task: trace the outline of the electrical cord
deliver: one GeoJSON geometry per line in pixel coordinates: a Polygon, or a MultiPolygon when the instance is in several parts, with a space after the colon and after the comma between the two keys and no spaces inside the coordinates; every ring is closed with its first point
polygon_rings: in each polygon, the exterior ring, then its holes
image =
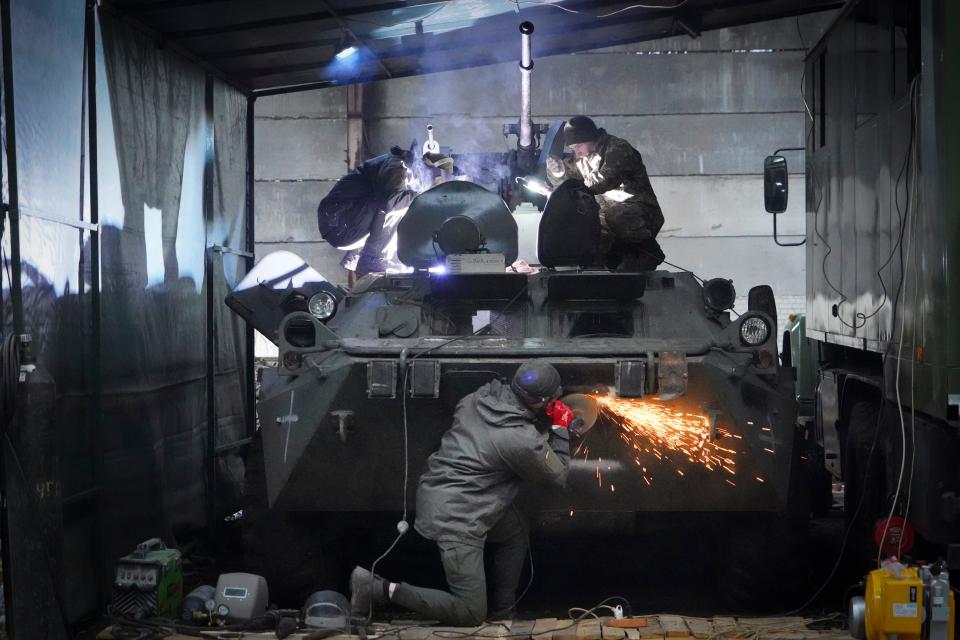
{"type": "MultiPolygon", "coordinates": [[[[877,565],[881,566],[883,547],[889,529],[890,521],[896,511],[906,469],[907,447],[906,425],[904,419],[900,385],[900,375],[902,366],[902,353],[906,320],[901,317],[896,367],[895,372],[895,392],[901,429],[901,463],[896,488],[889,513],[885,521],[877,556],[877,565]]],[[[908,196],[907,213],[916,210],[917,203],[916,164],[914,164],[908,196]]],[[[914,217],[911,217],[906,254],[902,261],[907,267],[911,266],[910,259],[915,238],[914,225],[914,217]]],[[[914,374],[915,351],[911,356],[911,398],[915,387],[914,374]]],[[[907,273],[901,269],[901,282],[906,298],[906,292],[907,273]]],[[[916,328],[917,322],[914,318],[912,329],[914,347],[916,343],[916,328]]],[[[916,163],[916,148],[911,150],[913,163],[916,163]]],[[[898,554],[902,541],[902,534],[898,540],[898,554]]],[[[912,265],[916,277],[916,265],[912,265]]],[[[911,100],[913,112],[913,95],[911,100]]],[[[915,430],[915,413],[913,422],[915,430]]],[[[916,299],[916,291],[913,298],[916,299]]],[[[911,406],[913,413],[915,408],[911,406]]]]}
{"type": "MultiPolygon", "coordinates": [[[[474,630],[465,632],[449,630],[437,630],[432,632],[433,636],[454,640],[465,638],[497,639],[502,638],[529,638],[531,633],[523,633],[488,635],[480,633],[484,629],[503,625],[499,624],[485,624],[478,627],[474,630]]],[[[632,615],[627,612],[631,609],[629,601],[620,596],[610,596],[589,609],[581,610],[585,612],[577,617],[571,617],[571,624],[554,628],[552,632],[562,631],[574,628],[584,619],[590,616],[596,617],[594,612],[610,602],[615,601],[623,602],[626,606],[625,615],[632,615]]]]}
{"type": "Polygon", "coordinates": [[[131,636],[126,637],[147,640],[155,638],[165,638],[171,635],[178,634],[202,638],[222,638],[224,633],[236,632],[241,634],[274,629],[282,617],[299,617],[301,611],[290,609],[282,609],[269,611],[263,615],[255,617],[246,622],[212,627],[202,627],[182,624],[178,622],[153,619],[138,619],[117,611],[112,607],[108,607],[107,616],[112,623],[132,631],[138,630],[154,632],[160,634],[153,636],[149,635],[131,636]]]}
{"type": "MultiPolygon", "coordinates": [[[[911,91],[917,92],[911,100],[911,128],[908,149],[896,183],[898,187],[905,170],[908,174],[907,210],[901,213],[899,201],[898,189],[895,189],[895,200],[900,223],[899,237],[889,258],[878,271],[878,275],[892,259],[899,247],[901,277],[894,295],[890,326],[896,327],[898,313],[905,279],[904,274],[905,262],[902,248],[906,222],[911,211],[910,204],[915,192],[916,178],[916,166],[910,161],[916,161],[916,96],[919,92],[919,76],[913,80],[916,85],[911,87],[911,91]]],[[[824,582],[802,606],[780,615],[793,615],[805,609],[817,598],[832,580],[842,561],[849,538],[863,505],[870,473],[870,463],[874,455],[887,404],[883,399],[886,371],[886,362],[891,353],[892,340],[887,343],[882,357],[880,394],[881,401],[870,449],[866,458],[862,490],[856,508],[846,528],[837,559],[824,582]]],[[[881,541],[886,539],[886,527],[881,541]]]]}
{"type": "MultiPolygon", "coordinates": [[[[814,228],[816,236],[827,248],[820,266],[826,284],[841,298],[836,305],[838,321],[848,328],[855,330],[862,328],[868,320],[876,316],[889,300],[888,291],[882,273],[892,261],[895,256],[900,255],[902,268],[902,242],[909,212],[909,192],[907,211],[901,213],[899,202],[899,185],[906,169],[909,183],[913,182],[910,177],[912,168],[914,174],[917,166],[910,161],[914,159],[916,148],[916,120],[917,102],[919,95],[919,75],[911,83],[911,125],[908,146],[895,186],[895,202],[899,219],[898,223],[899,231],[897,240],[891,248],[890,254],[876,272],[883,294],[880,303],[868,314],[856,311],[852,323],[844,320],[839,311],[841,306],[850,298],[832,283],[826,270],[826,263],[833,250],[826,238],[820,233],[818,222],[820,204],[823,198],[822,187],[817,177],[815,166],[811,163],[809,168],[814,182],[819,191],[819,199],[815,207],[814,228]]],[[[808,136],[808,147],[812,134],[812,129],[808,136]]],[[[903,271],[901,267],[901,284],[903,271]]]]}
{"type": "Polygon", "coordinates": [[[685,5],[689,0],[682,0],[672,5],[655,5],[639,3],[633,4],[628,6],[606,14],[595,15],[587,14],[581,11],[575,10],[544,0],[540,1],[536,0],[510,0],[512,4],[516,4],[518,7],[523,4],[550,6],[571,14],[580,14],[599,19],[610,17],[627,11],[639,8],[659,10],[675,10],[685,5]]]}
{"type": "MultiPolygon", "coordinates": [[[[400,357],[403,374],[401,386],[402,401],[403,451],[404,460],[402,506],[402,517],[397,526],[398,533],[390,545],[371,565],[369,588],[372,591],[376,577],[376,566],[389,556],[409,529],[409,524],[407,519],[408,511],[409,463],[409,430],[407,404],[408,374],[414,360],[458,341],[475,337],[484,331],[493,326],[509,311],[512,306],[528,290],[526,283],[506,304],[497,316],[471,334],[464,336],[457,336],[418,353],[406,361],[407,348],[403,349],[400,357]]],[[[372,619],[373,609],[373,601],[371,597],[365,621],[368,626],[372,619]]]]}

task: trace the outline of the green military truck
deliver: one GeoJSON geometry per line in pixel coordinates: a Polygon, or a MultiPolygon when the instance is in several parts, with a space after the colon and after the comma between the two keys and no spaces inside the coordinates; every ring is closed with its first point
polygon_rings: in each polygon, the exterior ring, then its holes
{"type": "MultiPolygon", "coordinates": [[[[862,0],[849,2],[806,59],[803,78],[806,130],[806,267],[807,289],[805,334],[816,358],[817,373],[814,411],[820,434],[828,443],[836,435],[850,538],[864,564],[877,558],[879,541],[885,541],[884,554],[927,556],[949,552],[955,565],[959,559],[960,519],[960,331],[955,315],[960,308],[960,132],[957,125],[960,103],[958,58],[960,37],[960,4],[946,0],[862,0]]],[[[774,154],[765,163],[766,209],[776,216],[786,209],[787,158],[774,154]]]]}

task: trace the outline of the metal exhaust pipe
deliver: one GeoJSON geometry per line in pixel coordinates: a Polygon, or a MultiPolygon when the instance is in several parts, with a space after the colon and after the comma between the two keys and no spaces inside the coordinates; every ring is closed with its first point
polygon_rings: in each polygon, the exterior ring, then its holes
{"type": "Polygon", "coordinates": [[[521,33],[521,59],[520,63],[521,79],[521,109],[519,143],[520,149],[530,149],[533,144],[533,126],[531,110],[531,75],[534,64],[532,60],[532,34],[534,30],[534,24],[526,20],[518,26],[521,33]]]}

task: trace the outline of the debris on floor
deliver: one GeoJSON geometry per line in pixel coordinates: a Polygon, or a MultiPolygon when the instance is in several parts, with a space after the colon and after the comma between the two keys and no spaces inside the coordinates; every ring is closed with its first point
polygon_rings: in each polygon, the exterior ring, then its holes
{"type": "MultiPolygon", "coordinates": [[[[551,618],[490,623],[480,627],[425,626],[421,623],[406,621],[372,624],[365,636],[365,640],[478,640],[502,638],[513,640],[665,640],[669,638],[693,638],[699,640],[831,640],[849,637],[847,631],[840,628],[840,617],[836,614],[824,618],[774,617],[767,618],[729,617],[702,618],[663,614],[618,620],[608,617],[574,620],[551,618]]],[[[190,638],[221,638],[276,639],[276,632],[244,633],[198,628],[188,634],[156,635],[171,640],[186,640],[190,638]]],[[[318,629],[308,629],[286,636],[293,640],[360,640],[364,636],[344,634],[318,629]]],[[[117,640],[130,637],[119,628],[111,627],[100,633],[96,640],[117,640]]]]}

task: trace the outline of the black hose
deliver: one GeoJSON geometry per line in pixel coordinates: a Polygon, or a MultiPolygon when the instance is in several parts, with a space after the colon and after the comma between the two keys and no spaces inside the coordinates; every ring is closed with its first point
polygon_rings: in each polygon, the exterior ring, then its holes
{"type": "Polygon", "coordinates": [[[0,432],[6,432],[15,413],[16,407],[16,394],[20,369],[19,352],[17,345],[17,336],[13,334],[8,334],[0,347],[0,432]]]}

